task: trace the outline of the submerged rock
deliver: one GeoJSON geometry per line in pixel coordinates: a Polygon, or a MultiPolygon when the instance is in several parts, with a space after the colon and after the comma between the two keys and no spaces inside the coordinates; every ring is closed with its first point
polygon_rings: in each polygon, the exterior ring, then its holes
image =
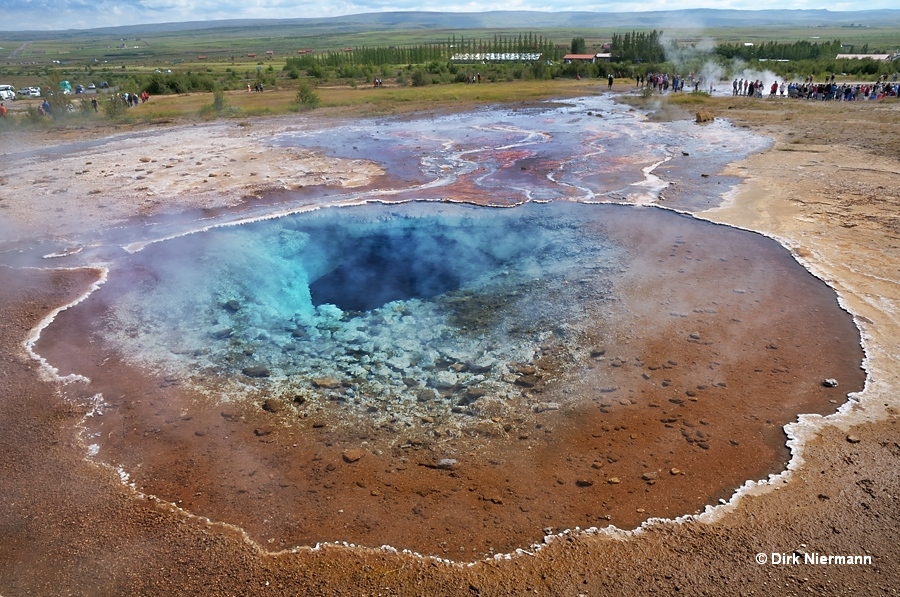
{"type": "Polygon", "coordinates": [[[522,375],[516,380],[515,384],[521,386],[529,388],[533,387],[537,384],[538,380],[537,376],[531,375],[522,375]]]}
{"type": "Polygon", "coordinates": [[[537,413],[542,413],[542,412],[559,410],[560,406],[559,403],[553,402],[542,402],[534,406],[534,411],[537,413]]]}
{"type": "Polygon", "coordinates": [[[416,393],[417,399],[420,402],[430,402],[435,400],[438,398],[438,394],[434,390],[425,388],[416,393]]]}
{"type": "Polygon", "coordinates": [[[275,413],[281,412],[283,409],[283,403],[277,399],[271,398],[267,398],[262,405],[262,409],[268,412],[275,413]]]}
{"type": "Polygon", "coordinates": [[[225,339],[230,338],[233,334],[233,328],[229,327],[225,327],[227,328],[222,328],[211,332],[211,336],[215,339],[225,339]]]}
{"type": "Polygon", "coordinates": [[[260,365],[244,367],[241,372],[248,377],[257,378],[269,377],[271,374],[270,370],[267,367],[260,365]]]}
{"type": "Polygon", "coordinates": [[[342,382],[338,379],[333,377],[318,377],[311,380],[314,387],[318,388],[327,389],[336,389],[342,386],[342,382]]]}
{"type": "Polygon", "coordinates": [[[439,371],[434,377],[432,381],[433,386],[439,389],[451,389],[458,385],[460,380],[458,374],[450,371],[439,371]]]}

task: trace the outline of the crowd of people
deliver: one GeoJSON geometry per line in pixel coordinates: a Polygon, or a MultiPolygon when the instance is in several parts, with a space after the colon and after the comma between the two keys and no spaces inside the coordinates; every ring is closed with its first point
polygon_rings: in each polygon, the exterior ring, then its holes
{"type": "Polygon", "coordinates": [[[828,83],[811,84],[791,84],[788,88],[788,96],[802,99],[847,101],[860,100],[874,100],[889,97],[895,98],[900,97],[900,83],[879,81],[872,84],[844,84],[838,85],[832,81],[828,83]]]}
{"type": "Polygon", "coordinates": [[[141,94],[137,94],[125,92],[120,95],[126,107],[133,107],[146,102],[149,100],[150,96],[147,91],[143,91],[141,94]]]}
{"type": "MultiPolygon", "coordinates": [[[[812,76],[808,76],[802,81],[790,82],[786,80],[776,81],[767,86],[761,79],[735,78],[732,82],[732,95],[759,98],[767,97],[772,98],[785,97],[814,100],[834,100],[838,101],[871,100],[900,97],[900,84],[897,72],[893,76],[883,75],[873,83],[837,83],[833,74],[821,82],[815,82],[812,76]]],[[[685,86],[694,91],[700,91],[707,84],[702,76],[691,73],[687,76],[664,73],[651,73],[635,76],[636,86],[641,89],[650,89],[660,93],[684,91],[685,86]]],[[[714,81],[709,81],[708,92],[713,95],[716,87],[714,81]]]]}
{"type": "Polygon", "coordinates": [[[645,88],[656,90],[662,93],[670,90],[674,92],[683,91],[686,84],[693,91],[698,91],[703,83],[703,78],[692,72],[686,77],[677,74],[673,75],[666,73],[650,73],[643,76],[639,74],[636,78],[637,87],[644,89],[645,88]]]}
{"type": "MultiPolygon", "coordinates": [[[[115,102],[119,101],[123,103],[125,107],[133,107],[145,102],[149,101],[150,95],[146,90],[139,94],[130,93],[126,92],[110,96],[110,101],[115,102]]],[[[49,100],[45,99],[37,108],[38,115],[44,117],[52,117],[53,113],[53,108],[49,100]]],[[[99,111],[99,103],[97,97],[95,96],[90,98],[90,105],[95,113],[99,111]]],[[[75,105],[71,102],[64,104],[64,109],[68,112],[72,113],[76,111],[75,105]]]]}
{"type": "MultiPolygon", "coordinates": [[[[785,97],[825,101],[834,100],[838,101],[871,100],[900,96],[900,83],[898,83],[896,73],[889,82],[887,75],[883,75],[875,83],[843,83],[839,85],[832,74],[823,82],[815,82],[812,76],[808,76],[802,81],[788,83],[783,80],[779,83],[776,79],[768,89],[768,97],[785,97]]],[[[746,80],[742,78],[733,80],[732,86],[733,96],[763,97],[766,90],[762,80],[746,80]]]]}

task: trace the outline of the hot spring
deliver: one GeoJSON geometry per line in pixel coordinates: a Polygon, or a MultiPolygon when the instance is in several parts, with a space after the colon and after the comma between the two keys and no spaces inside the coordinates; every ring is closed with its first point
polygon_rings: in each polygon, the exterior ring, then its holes
{"type": "MultiPolygon", "coordinates": [[[[634,138],[656,134],[633,120],[621,131],[604,119],[574,116],[570,106],[507,116],[516,126],[487,127],[496,114],[478,113],[437,122],[377,122],[346,128],[328,151],[376,154],[392,174],[354,206],[324,207],[176,236],[110,262],[108,281],[85,302],[60,314],[36,347],[63,374],[77,372],[92,380],[80,391],[95,402],[84,433],[92,455],[119,468],[137,488],[199,515],[240,526],[267,549],[341,540],[371,546],[387,544],[460,560],[530,545],[547,529],[600,526],[632,527],[651,516],[672,517],[696,511],[732,493],[741,483],[781,470],[787,457],[783,426],[802,412],[830,413],[863,382],[859,333],[830,290],[770,239],[655,208],[596,204],[562,200],[587,188],[637,197],[651,191],[641,159],[625,174],[627,146],[601,140],[608,130],[634,138]],[[608,178],[590,160],[561,157],[573,145],[621,156],[608,178]],[[446,202],[473,197],[479,191],[482,203],[507,206],[538,195],[546,201],[501,208],[446,202]],[[400,158],[420,151],[419,168],[400,158]],[[824,378],[840,379],[840,390],[821,385],[824,378]]],[[[689,194],[696,169],[669,164],[682,189],[672,195],[683,204],[712,202],[713,190],[689,194]]],[[[303,143],[324,144],[324,133],[307,133],[303,143]]]]}
{"type": "Polygon", "coordinates": [[[191,235],[147,248],[136,256],[132,271],[109,314],[111,337],[133,361],[156,365],[161,372],[205,386],[204,380],[228,378],[231,385],[252,384],[263,377],[271,391],[290,394],[294,400],[329,401],[347,405],[345,416],[414,421],[440,408],[454,413],[481,399],[503,408],[525,383],[515,365],[531,363],[549,345],[563,352],[581,342],[585,319],[604,320],[625,260],[623,249],[602,237],[603,207],[577,204],[529,205],[503,210],[449,204],[413,203],[329,209],[207,233],[201,241],[191,235]]]}

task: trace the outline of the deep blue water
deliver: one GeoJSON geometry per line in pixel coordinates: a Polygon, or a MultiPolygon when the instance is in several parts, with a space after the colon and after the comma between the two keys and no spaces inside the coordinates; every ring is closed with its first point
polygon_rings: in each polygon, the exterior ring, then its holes
{"type": "Polygon", "coordinates": [[[542,342],[567,325],[575,325],[584,310],[579,298],[588,288],[597,301],[613,293],[622,250],[603,238],[603,206],[571,203],[530,204],[510,209],[421,202],[405,204],[330,208],[237,227],[216,229],[150,246],[133,256],[131,279],[111,282],[107,291],[116,294],[110,333],[135,357],[173,372],[239,373],[246,367],[265,366],[272,378],[310,384],[314,377],[364,380],[365,401],[417,399],[404,380],[415,379],[421,388],[465,387],[473,382],[508,393],[511,386],[500,382],[508,363],[533,360],[542,342]],[[461,363],[466,371],[447,372],[447,363],[461,363]]]}

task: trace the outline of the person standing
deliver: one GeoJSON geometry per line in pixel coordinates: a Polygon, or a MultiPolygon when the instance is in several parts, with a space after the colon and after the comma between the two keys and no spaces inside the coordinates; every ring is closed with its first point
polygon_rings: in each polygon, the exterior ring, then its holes
{"type": "Polygon", "coordinates": [[[5,118],[7,115],[7,110],[5,106],[1,101],[0,104],[0,118],[5,118]]]}
{"type": "Polygon", "coordinates": [[[608,73],[608,90],[612,90],[613,83],[614,81],[614,77],[612,73],[608,73]]]}

